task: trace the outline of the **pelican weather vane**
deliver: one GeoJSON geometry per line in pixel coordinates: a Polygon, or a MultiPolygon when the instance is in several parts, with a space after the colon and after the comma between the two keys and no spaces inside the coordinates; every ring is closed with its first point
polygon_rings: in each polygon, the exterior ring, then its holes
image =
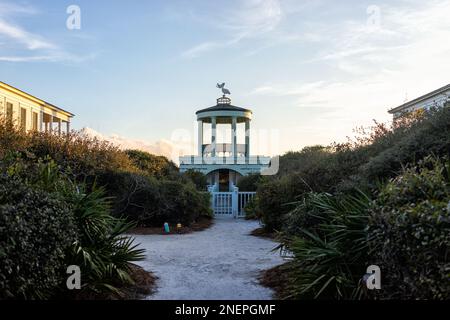
{"type": "Polygon", "coordinates": [[[225,83],[219,84],[218,82],[217,84],[217,88],[221,89],[224,97],[226,97],[224,96],[228,94],[229,95],[232,93],[227,89],[225,87],[225,83]]]}

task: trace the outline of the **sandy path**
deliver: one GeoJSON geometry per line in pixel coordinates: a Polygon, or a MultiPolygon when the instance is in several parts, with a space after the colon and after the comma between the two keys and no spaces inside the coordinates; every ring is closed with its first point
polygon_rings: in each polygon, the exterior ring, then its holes
{"type": "Polygon", "coordinates": [[[272,299],[272,291],[258,284],[257,277],[260,271],[284,263],[278,253],[270,251],[276,246],[275,242],[257,237],[249,236],[249,232],[259,227],[257,221],[231,220],[216,220],[214,225],[207,230],[185,235],[135,235],[136,241],[141,243],[141,247],[147,249],[147,260],[138,263],[145,269],[152,271],[158,278],[158,291],[147,299],[167,299],[171,300],[184,299],[198,300],[207,299],[227,300],[232,299],[272,299]]]}

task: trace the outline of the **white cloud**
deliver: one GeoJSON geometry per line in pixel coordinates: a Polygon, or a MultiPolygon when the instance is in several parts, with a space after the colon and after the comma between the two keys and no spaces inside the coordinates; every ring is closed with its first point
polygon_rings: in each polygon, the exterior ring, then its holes
{"type": "Polygon", "coordinates": [[[337,128],[342,138],[358,125],[367,125],[374,119],[386,120],[391,118],[386,111],[403,103],[406,95],[411,99],[450,83],[450,64],[447,59],[450,55],[450,0],[428,2],[402,3],[398,6],[381,6],[381,23],[379,28],[368,27],[364,21],[328,22],[318,26],[316,32],[322,35],[320,52],[305,63],[308,67],[317,66],[318,70],[326,70],[327,78],[309,83],[304,81],[262,84],[251,92],[256,95],[286,96],[298,107],[309,107],[322,108],[320,118],[311,124],[311,135],[315,136],[323,132],[329,132],[337,128]]]}
{"type": "Polygon", "coordinates": [[[38,11],[36,8],[26,4],[23,4],[19,5],[14,3],[6,2],[1,2],[0,5],[0,16],[4,16],[12,14],[24,14],[29,15],[38,13],[38,11]]]}
{"type": "Polygon", "coordinates": [[[228,41],[220,42],[206,42],[202,43],[182,52],[182,57],[187,58],[195,58],[209,51],[215,50],[220,48],[224,48],[230,46],[239,42],[241,38],[235,38],[228,41]]]}
{"type": "Polygon", "coordinates": [[[241,36],[253,36],[274,30],[280,22],[282,17],[282,12],[280,4],[278,0],[248,0],[240,2],[241,6],[239,7],[230,9],[229,12],[220,13],[224,18],[223,23],[220,23],[221,27],[237,32],[241,36]]]}
{"type": "Polygon", "coordinates": [[[282,19],[282,11],[279,0],[244,0],[233,4],[229,2],[231,8],[218,11],[216,15],[205,17],[203,22],[213,27],[225,35],[225,39],[221,40],[206,41],[184,51],[181,56],[187,58],[195,58],[207,52],[234,45],[245,39],[257,37],[276,29],[282,19]]]}
{"type": "Polygon", "coordinates": [[[68,52],[52,41],[41,35],[28,31],[16,22],[18,16],[33,16],[41,13],[36,8],[26,4],[20,5],[7,2],[2,2],[0,5],[0,40],[4,40],[0,45],[2,49],[2,54],[0,57],[0,61],[15,62],[24,62],[43,61],[52,62],[63,61],[78,62],[87,60],[93,58],[92,54],[85,56],[79,56],[68,52]]]}
{"type": "Polygon", "coordinates": [[[98,132],[91,128],[86,127],[82,129],[81,128],[80,133],[92,138],[96,138],[102,141],[106,141],[124,150],[127,149],[135,149],[145,151],[155,155],[161,155],[166,157],[176,163],[179,161],[178,156],[182,155],[181,148],[174,143],[170,141],[164,139],[154,142],[154,143],[138,139],[132,139],[115,134],[113,134],[108,136],[98,132]]]}
{"type": "Polygon", "coordinates": [[[0,18],[0,34],[11,39],[21,43],[26,46],[29,50],[46,49],[55,49],[56,47],[55,45],[45,40],[38,36],[28,32],[21,28],[21,27],[10,24],[0,18]]]}

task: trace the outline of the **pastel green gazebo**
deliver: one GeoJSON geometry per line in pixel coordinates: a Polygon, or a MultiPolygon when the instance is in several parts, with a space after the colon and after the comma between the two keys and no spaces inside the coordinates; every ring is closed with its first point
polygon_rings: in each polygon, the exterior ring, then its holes
{"type": "Polygon", "coordinates": [[[196,112],[198,124],[198,155],[186,156],[180,157],[180,171],[195,170],[203,173],[207,176],[209,187],[209,191],[215,192],[220,191],[226,192],[231,190],[237,183],[240,177],[253,173],[258,173],[265,168],[269,166],[270,157],[258,156],[250,156],[250,123],[252,119],[252,111],[248,109],[232,105],[230,98],[225,95],[230,93],[224,88],[224,84],[216,85],[222,89],[223,96],[217,99],[217,105],[200,110],[196,112]],[[219,143],[217,140],[217,125],[230,125],[231,139],[231,143],[219,143]],[[245,144],[238,144],[237,125],[245,123],[245,144]],[[210,126],[211,130],[210,143],[204,143],[204,125],[210,126]]]}

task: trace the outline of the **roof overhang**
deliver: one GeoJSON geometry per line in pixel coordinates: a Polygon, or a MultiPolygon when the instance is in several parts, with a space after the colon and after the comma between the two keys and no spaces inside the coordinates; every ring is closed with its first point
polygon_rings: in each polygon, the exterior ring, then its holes
{"type": "Polygon", "coordinates": [[[70,118],[75,116],[74,114],[65,110],[45,101],[12,86],[0,81],[0,88],[4,88],[3,89],[20,96],[24,98],[34,102],[40,105],[57,111],[64,114],[68,117],[70,118]]]}
{"type": "Polygon", "coordinates": [[[403,104],[388,111],[388,113],[393,114],[400,112],[414,105],[430,98],[437,95],[450,90],[450,84],[447,85],[442,87],[438,89],[428,93],[415,99],[403,104]]]}
{"type": "Polygon", "coordinates": [[[217,119],[217,123],[230,123],[231,119],[235,117],[237,118],[237,122],[243,122],[246,120],[252,120],[252,112],[248,110],[249,111],[242,111],[220,110],[215,110],[211,111],[197,112],[197,120],[202,120],[206,123],[211,123],[211,118],[215,117],[217,119]]]}

